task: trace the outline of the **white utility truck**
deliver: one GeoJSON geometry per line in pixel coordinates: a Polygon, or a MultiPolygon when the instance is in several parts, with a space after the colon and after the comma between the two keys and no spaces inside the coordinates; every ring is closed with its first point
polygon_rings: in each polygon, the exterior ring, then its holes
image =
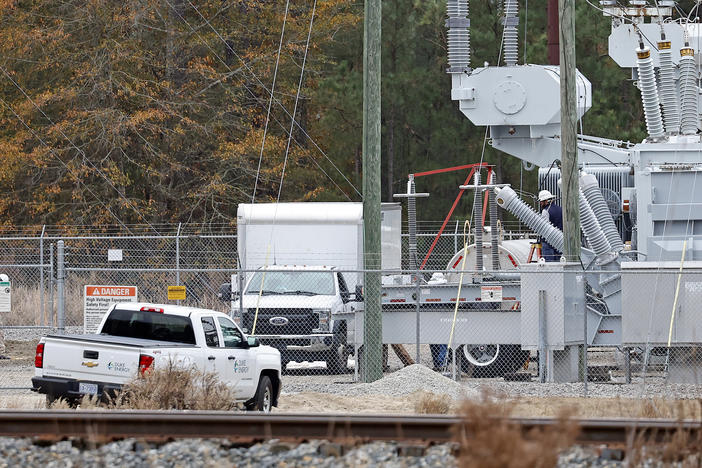
{"type": "Polygon", "coordinates": [[[246,336],[226,314],[210,310],[163,304],[131,303],[114,304],[102,320],[97,334],[79,335],[50,335],[42,338],[37,346],[35,360],[35,375],[32,379],[33,391],[45,394],[49,402],[61,397],[73,402],[85,395],[93,395],[103,398],[120,390],[124,384],[153,368],[159,368],[173,363],[184,366],[193,366],[199,370],[216,373],[219,379],[230,386],[236,399],[248,409],[269,412],[277,403],[281,388],[281,365],[280,354],[275,348],[260,345],[256,338],[246,336]]]}
{"type": "MultiPolygon", "coordinates": [[[[306,202],[269,204],[239,204],[237,216],[238,254],[242,276],[233,275],[231,284],[222,285],[221,298],[231,300],[232,315],[245,331],[280,350],[283,366],[292,361],[326,361],[328,372],[345,371],[348,357],[352,352],[354,324],[337,318],[339,314],[362,310],[363,228],[363,203],[341,202],[306,202]]],[[[401,266],[401,208],[399,204],[382,204],[382,268],[389,273],[399,271],[401,266]]]]}

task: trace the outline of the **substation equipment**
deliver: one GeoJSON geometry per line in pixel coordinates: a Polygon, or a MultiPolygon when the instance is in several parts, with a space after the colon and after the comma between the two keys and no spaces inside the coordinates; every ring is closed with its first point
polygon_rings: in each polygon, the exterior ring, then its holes
{"type": "MultiPolygon", "coordinates": [[[[508,185],[495,184],[491,174],[483,185],[484,166],[475,166],[472,183],[460,188],[476,191],[473,229],[475,240],[466,250],[460,249],[446,267],[450,270],[468,270],[459,286],[460,273],[428,278],[426,274],[390,277],[383,286],[383,341],[387,343],[412,343],[412,332],[420,343],[444,343],[454,327],[452,348],[471,357],[469,343],[498,343],[511,353],[540,350],[542,376],[550,381],[574,381],[582,378],[578,355],[586,337],[588,346],[617,347],[621,349],[665,350],[669,380],[701,382],[702,360],[693,358],[702,340],[702,182],[702,144],[700,137],[699,59],[702,40],[702,25],[697,22],[671,19],[675,2],[659,0],[655,7],[638,0],[626,8],[613,1],[600,1],[605,16],[611,17],[609,55],[619,67],[630,70],[633,83],[640,91],[647,132],[645,141],[634,143],[579,134],[577,139],[580,191],[579,206],[583,243],[580,263],[527,263],[530,239],[501,241],[495,221],[497,206],[509,212],[559,251],[563,250],[563,233],[542,218],[508,185]],[[483,240],[482,193],[489,198],[491,228],[483,240]],[[452,316],[456,301],[460,303],[456,317],[452,316]]],[[[556,163],[561,159],[560,67],[518,63],[518,13],[516,0],[504,0],[503,64],[471,68],[469,0],[447,0],[448,71],[452,81],[451,97],[472,124],[489,127],[489,145],[521,160],[527,171],[538,167],[539,186],[559,195],[560,172],[556,163]]],[[[408,205],[410,269],[420,269],[416,243],[416,197],[414,176],[410,176],[406,196],[408,205]]],[[[592,83],[577,71],[577,115],[581,118],[592,105],[592,83]]],[[[472,357],[478,367],[487,345],[482,346],[472,357]]]]}

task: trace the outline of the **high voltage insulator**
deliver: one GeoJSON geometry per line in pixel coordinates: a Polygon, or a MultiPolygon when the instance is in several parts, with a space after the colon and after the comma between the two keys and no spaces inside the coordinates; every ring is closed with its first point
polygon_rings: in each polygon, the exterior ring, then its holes
{"type": "Polygon", "coordinates": [[[663,126],[655,78],[652,61],[650,55],[650,50],[643,43],[639,47],[636,51],[639,77],[638,83],[641,93],[647,129],[649,136],[653,139],[661,139],[664,135],[663,126]]]}
{"type": "Polygon", "coordinates": [[[474,200],[474,225],[475,227],[474,232],[476,248],[476,263],[475,268],[479,271],[483,271],[483,225],[482,218],[483,220],[482,199],[482,193],[479,187],[481,184],[481,177],[480,170],[476,169],[474,176],[474,183],[475,187],[474,200]]]}
{"type": "Polygon", "coordinates": [[[504,61],[507,66],[513,66],[517,64],[518,54],[518,32],[517,28],[518,22],[518,0],[504,0],[504,37],[503,41],[504,57],[504,61]]]}
{"type": "Polygon", "coordinates": [[[680,50],[680,85],[681,107],[681,117],[680,121],[681,127],[681,133],[684,135],[693,135],[697,133],[699,115],[698,106],[697,69],[693,49],[689,47],[686,42],[686,47],[680,50]]]}
{"type": "Polygon", "coordinates": [[[461,73],[470,71],[470,20],[468,19],[469,9],[469,4],[468,0],[447,0],[447,16],[446,25],[448,29],[447,37],[448,41],[448,53],[449,73],[461,73]]]}
{"type": "Polygon", "coordinates": [[[595,176],[591,174],[582,173],[580,180],[580,184],[582,191],[585,195],[613,251],[618,252],[624,250],[624,245],[618,232],[610,211],[605,201],[595,176]]]}
{"type": "Polygon", "coordinates": [[[659,95],[663,110],[663,118],[665,130],[668,134],[678,134],[680,127],[680,116],[678,95],[675,86],[675,72],[672,57],[671,42],[665,40],[664,34],[662,40],[658,43],[660,67],[658,75],[659,79],[659,95]]]}
{"type": "Polygon", "coordinates": [[[505,187],[501,189],[495,189],[496,201],[498,205],[514,214],[517,218],[546,240],[556,251],[563,252],[563,232],[554,226],[523,202],[510,187],[505,187]]]}
{"type": "Polygon", "coordinates": [[[585,235],[592,250],[599,256],[604,255],[612,250],[610,245],[595,215],[582,190],[579,190],[579,208],[581,229],[585,235]]]}

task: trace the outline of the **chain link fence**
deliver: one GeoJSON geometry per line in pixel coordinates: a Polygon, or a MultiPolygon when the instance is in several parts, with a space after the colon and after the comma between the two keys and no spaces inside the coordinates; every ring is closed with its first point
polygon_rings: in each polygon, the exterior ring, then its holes
{"type": "MultiPolygon", "coordinates": [[[[139,302],[169,303],[168,286],[185,285],[186,297],[180,304],[228,313],[245,332],[280,350],[287,377],[313,382],[331,375],[334,383],[363,381],[364,355],[377,356],[386,374],[417,362],[471,385],[495,386],[519,394],[586,396],[664,396],[673,391],[686,397],[699,397],[700,368],[702,269],[691,263],[681,275],[678,265],[661,264],[646,270],[627,267],[617,272],[584,272],[581,265],[557,264],[522,264],[518,270],[508,267],[515,250],[500,251],[501,270],[490,271],[491,253],[485,243],[485,270],[474,271],[476,252],[462,257],[463,235],[457,228],[440,236],[423,271],[381,271],[382,284],[380,343],[367,342],[373,334],[364,333],[364,320],[372,311],[364,310],[363,289],[365,271],[312,267],[272,267],[266,270],[238,271],[235,234],[183,232],[121,236],[92,234],[83,236],[7,236],[0,239],[0,272],[8,275],[12,285],[12,311],[0,313],[0,326],[10,359],[0,360],[0,389],[28,388],[33,371],[34,345],[46,333],[79,333],[94,331],[95,319],[86,320],[85,309],[90,286],[135,287],[139,302]]],[[[419,231],[419,255],[425,257],[437,234],[419,231]]],[[[504,235],[501,246],[513,240],[504,235]]]]}

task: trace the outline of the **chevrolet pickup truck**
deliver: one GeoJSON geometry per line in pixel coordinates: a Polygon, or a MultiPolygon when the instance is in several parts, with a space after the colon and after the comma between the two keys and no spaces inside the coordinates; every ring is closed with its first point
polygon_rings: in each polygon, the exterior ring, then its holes
{"type": "Polygon", "coordinates": [[[259,345],[258,339],[244,335],[236,324],[225,314],[210,310],[162,304],[132,303],[119,303],[112,306],[105,315],[96,334],[78,335],[50,335],[41,339],[37,346],[35,358],[35,375],[32,379],[33,391],[46,394],[48,403],[62,397],[73,402],[85,395],[104,397],[120,390],[122,386],[138,375],[172,362],[217,374],[219,379],[230,386],[237,402],[243,403],[246,409],[268,412],[277,405],[281,387],[281,361],[279,351],[272,347],[259,345]]]}

